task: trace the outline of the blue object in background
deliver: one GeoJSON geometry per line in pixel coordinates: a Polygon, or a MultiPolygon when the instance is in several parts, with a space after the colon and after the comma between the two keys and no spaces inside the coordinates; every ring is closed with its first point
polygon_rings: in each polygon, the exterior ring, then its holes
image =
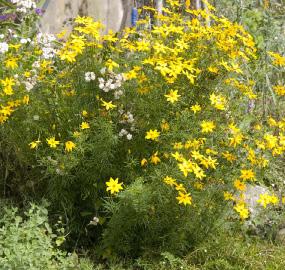
{"type": "Polygon", "coordinates": [[[132,27],[136,26],[136,25],[138,18],[138,12],[137,8],[133,7],[135,8],[132,8],[131,21],[131,23],[132,27]]]}

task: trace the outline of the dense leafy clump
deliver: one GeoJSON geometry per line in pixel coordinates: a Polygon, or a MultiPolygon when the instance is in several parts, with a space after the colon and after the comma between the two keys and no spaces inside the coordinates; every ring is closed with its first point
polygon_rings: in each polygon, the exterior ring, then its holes
{"type": "Polygon", "coordinates": [[[8,208],[8,207],[1,209],[0,230],[0,261],[1,269],[29,269],[38,270],[43,269],[47,270],[66,269],[88,269],[86,263],[86,267],[80,264],[76,254],[68,254],[60,250],[59,247],[64,241],[64,232],[62,228],[58,227],[57,232],[54,234],[48,222],[47,211],[44,207],[40,207],[32,205],[23,217],[18,213],[18,208],[8,208]]]}
{"type": "Polygon", "coordinates": [[[154,17],[156,25],[150,26],[147,20],[138,21],[138,28],[127,28],[123,32],[102,34],[104,26],[88,17],[76,17],[70,33],[63,31],[56,36],[35,32],[27,26],[37,16],[30,10],[23,15],[24,20],[10,31],[6,31],[0,44],[0,58],[3,64],[0,70],[0,140],[0,172],[3,189],[2,194],[22,199],[26,197],[38,198],[44,196],[50,200],[54,211],[64,213],[68,228],[75,234],[72,243],[81,241],[90,245],[102,242],[105,249],[102,253],[110,257],[114,254],[133,256],[164,251],[182,253],[194,247],[214,228],[216,219],[248,222],[254,214],[247,193],[248,186],[266,186],[265,191],[254,201],[258,210],[282,209],[285,200],[281,195],[284,183],[274,176],[276,162],[283,162],[285,149],[284,76],[285,59],[280,52],[268,50],[255,42],[256,36],[252,29],[253,36],[241,25],[216,14],[214,8],[205,0],[206,10],[192,10],[175,0],[168,0],[161,15],[152,7],[142,8],[154,17]],[[260,72],[259,65],[265,61],[267,66],[260,72]],[[20,36],[15,34],[18,29],[24,29],[20,36]]]}

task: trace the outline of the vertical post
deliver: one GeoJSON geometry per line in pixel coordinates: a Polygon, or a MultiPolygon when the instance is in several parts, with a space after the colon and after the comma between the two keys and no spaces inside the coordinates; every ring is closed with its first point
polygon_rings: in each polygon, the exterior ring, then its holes
{"type": "Polygon", "coordinates": [[[163,0],[156,0],[156,8],[158,12],[158,14],[162,14],[163,4],[163,0]]]}
{"type": "Polygon", "coordinates": [[[195,1],[196,3],[196,9],[201,9],[201,0],[197,0],[195,1]]]}

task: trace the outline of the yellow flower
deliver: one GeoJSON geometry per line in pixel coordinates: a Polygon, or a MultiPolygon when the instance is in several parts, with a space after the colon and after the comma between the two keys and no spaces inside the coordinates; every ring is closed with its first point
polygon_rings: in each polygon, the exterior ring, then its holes
{"type": "Polygon", "coordinates": [[[31,149],[35,149],[38,148],[38,147],[41,142],[42,141],[38,140],[36,141],[32,141],[34,142],[29,143],[31,149]]]}
{"type": "Polygon", "coordinates": [[[1,83],[3,87],[3,92],[7,95],[13,95],[14,92],[13,91],[12,86],[16,85],[15,84],[15,80],[12,78],[8,78],[7,76],[4,80],[0,80],[1,83]]]}
{"type": "Polygon", "coordinates": [[[237,180],[234,181],[234,185],[237,190],[244,191],[246,190],[246,185],[241,181],[237,179],[237,180]]]}
{"type": "Polygon", "coordinates": [[[163,179],[164,180],[162,181],[168,185],[173,186],[177,185],[177,183],[175,179],[171,177],[167,176],[163,179]]]}
{"type": "Polygon", "coordinates": [[[213,105],[216,109],[221,110],[225,110],[226,101],[225,97],[224,97],[221,95],[215,95],[213,92],[210,96],[211,105],[213,105]]]}
{"type": "Polygon", "coordinates": [[[48,144],[50,147],[51,148],[56,148],[57,146],[60,142],[55,140],[55,137],[49,137],[51,138],[47,138],[46,140],[48,144]]]}
{"type": "Polygon", "coordinates": [[[242,171],[241,169],[241,174],[240,178],[244,180],[253,180],[255,179],[255,175],[254,173],[251,169],[247,170],[248,169],[243,169],[242,171]]]}
{"type": "Polygon", "coordinates": [[[145,139],[154,140],[152,141],[157,141],[159,136],[160,136],[160,132],[159,132],[155,129],[156,130],[151,130],[147,131],[145,138],[145,139]]]}
{"type": "Polygon", "coordinates": [[[102,106],[105,107],[105,108],[107,111],[111,109],[113,109],[117,107],[116,105],[112,104],[112,101],[108,102],[107,102],[102,99],[101,102],[102,100],[102,106]]]}
{"type": "Polygon", "coordinates": [[[258,200],[256,201],[260,204],[265,208],[266,208],[268,204],[272,204],[276,205],[279,201],[277,197],[274,195],[270,195],[266,193],[264,194],[260,194],[260,196],[258,200]]]}
{"type": "Polygon", "coordinates": [[[5,64],[6,68],[11,68],[13,70],[18,67],[17,60],[19,59],[15,57],[12,57],[8,59],[5,61],[5,64]]]}
{"type": "Polygon", "coordinates": [[[216,67],[214,67],[210,66],[209,68],[208,66],[208,70],[209,72],[217,74],[219,71],[220,70],[216,67]]]}
{"type": "Polygon", "coordinates": [[[172,103],[176,102],[181,95],[178,95],[178,90],[170,90],[169,94],[163,95],[168,99],[166,100],[172,103]]]}
{"type": "Polygon", "coordinates": [[[285,94],[285,86],[277,85],[279,86],[274,86],[273,88],[276,94],[280,96],[284,96],[285,94]]]}
{"type": "Polygon", "coordinates": [[[273,57],[273,64],[280,66],[285,66],[285,57],[277,53],[272,52],[268,52],[269,55],[273,57]]]}
{"type": "Polygon", "coordinates": [[[232,193],[226,191],[225,193],[224,191],[224,198],[226,201],[230,200],[234,200],[234,198],[232,194],[232,193]]]}
{"type": "Polygon", "coordinates": [[[191,106],[191,109],[194,113],[195,114],[200,111],[201,111],[201,106],[198,104],[194,104],[196,105],[191,106]]]}
{"type": "Polygon", "coordinates": [[[229,137],[229,145],[235,147],[238,145],[240,145],[244,137],[242,133],[239,132],[235,134],[234,133],[233,137],[229,137]]]}
{"type": "Polygon", "coordinates": [[[203,186],[204,188],[203,183],[199,182],[195,182],[193,186],[197,189],[199,190],[203,190],[203,186]]]}
{"type": "Polygon", "coordinates": [[[118,64],[112,60],[110,58],[105,64],[105,65],[110,71],[114,71],[112,70],[116,67],[119,67],[119,64],[118,64]]]}
{"type": "Polygon", "coordinates": [[[71,141],[67,141],[65,144],[65,151],[70,152],[76,147],[76,144],[71,141]]]}
{"type": "Polygon", "coordinates": [[[143,158],[141,161],[141,167],[142,167],[146,166],[148,161],[146,160],[148,159],[143,158]]]}
{"type": "Polygon", "coordinates": [[[24,102],[22,103],[28,105],[30,100],[29,96],[27,95],[26,94],[23,98],[22,102],[24,102]]]}
{"type": "Polygon", "coordinates": [[[239,202],[234,208],[235,211],[239,213],[241,219],[243,220],[249,217],[249,210],[245,207],[245,203],[241,202],[239,202]]]}
{"type": "Polygon", "coordinates": [[[170,128],[169,124],[164,120],[162,120],[161,125],[162,132],[163,131],[168,131],[170,128]]]}
{"type": "Polygon", "coordinates": [[[202,121],[201,125],[200,125],[202,129],[202,133],[209,133],[213,132],[213,131],[215,128],[216,127],[213,121],[202,121]]]}
{"type": "Polygon", "coordinates": [[[151,157],[151,163],[155,164],[156,165],[160,162],[161,162],[160,158],[158,156],[158,152],[155,152],[151,157]]]}
{"type": "Polygon", "coordinates": [[[73,137],[78,138],[80,137],[81,133],[78,131],[74,131],[73,133],[73,137]]]}
{"type": "Polygon", "coordinates": [[[80,128],[83,130],[91,128],[90,127],[90,125],[86,122],[82,122],[80,128]]]}
{"type": "Polygon", "coordinates": [[[175,198],[177,199],[179,204],[184,204],[186,206],[187,204],[191,205],[192,203],[192,196],[191,198],[190,193],[186,194],[186,193],[179,192],[179,195],[175,198]]]}
{"type": "Polygon", "coordinates": [[[85,110],[83,110],[81,114],[82,114],[83,117],[87,117],[88,116],[88,112],[85,110]]]}
{"type": "Polygon", "coordinates": [[[107,187],[106,191],[110,191],[111,194],[117,193],[124,188],[121,186],[124,184],[122,183],[118,183],[119,179],[117,177],[115,180],[111,177],[108,182],[106,182],[107,187]]]}

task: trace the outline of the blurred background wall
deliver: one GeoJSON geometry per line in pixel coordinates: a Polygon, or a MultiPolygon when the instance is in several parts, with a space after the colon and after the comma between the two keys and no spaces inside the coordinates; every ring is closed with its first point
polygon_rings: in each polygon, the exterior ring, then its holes
{"type": "Polygon", "coordinates": [[[45,0],[47,1],[42,0],[42,6],[46,11],[41,21],[40,26],[43,32],[56,33],[60,32],[63,26],[68,26],[71,19],[78,15],[85,16],[92,16],[96,20],[100,20],[106,26],[106,30],[113,29],[111,30],[117,31],[121,29],[126,26],[129,26],[131,21],[131,10],[133,6],[134,0],[45,0]]]}

